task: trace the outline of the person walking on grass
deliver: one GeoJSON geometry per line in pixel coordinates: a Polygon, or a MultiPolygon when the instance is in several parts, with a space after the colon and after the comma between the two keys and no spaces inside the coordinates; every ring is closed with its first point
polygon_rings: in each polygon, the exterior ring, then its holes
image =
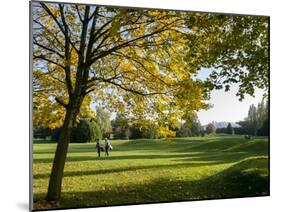
{"type": "Polygon", "coordinates": [[[96,148],[98,153],[98,157],[100,157],[101,149],[101,144],[99,139],[97,139],[96,148]]]}
{"type": "Polygon", "coordinates": [[[105,139],[105,155],[108,156],[109,156],[109,151],[112,147],[111,146],[108,138],[106,136],[105,139]]]}

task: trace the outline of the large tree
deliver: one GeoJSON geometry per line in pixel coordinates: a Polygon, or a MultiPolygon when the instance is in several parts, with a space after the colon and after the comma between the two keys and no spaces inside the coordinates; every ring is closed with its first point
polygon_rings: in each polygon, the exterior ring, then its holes
{"type": "Polygon", "coordinates": [[[268,135],[268,112],[269,114],[268,107],[268,101],[263,99],[262,101],[258,103],[257,108],[254,104],[250,105],[247,118],[245,118],[246,124],[250,134],[255,135],[268,135]]]}
{"type": "MultiPolygon", "coordinates": [[[[33,44],[34,124],[52,128],[62,125],[62,129],[56,151],[50,178],[46,200],[60,200],[63,173],[71,131],[81,115],[85,116],[95,116],[90,106],[91,102],[109,107],[118,111],[125,111],[139,120],[148,118],[156,121],[158,125],[169,126],[181,119],[186,120],[189,115],[200,109],[208,107],[203,101],[208,97],[204,81],[196,80],[193,75],[203,67],[219,67],[222,63],[228,71],[220,73],[234,83],[236,74],[241,82],[240,88],[241,94],[248,93],[252,94],[252,90],[248,88],[250,83],[262,87],[260,81],[267,82],[266,68],[267,58],[263,57],[267,49],[266,43],[267,35],[267,18],[250,16],[231,16],[199,13],[138,9],[130,9],[99,6],[32,2],[33,33],[33,44]],[[255,79],[262,74],[264,78],[255,79]],[[249,77],[243,77],[247,71],[249,77]]],[[[213,74],[212,79],[208,84],[208,88],[219,87],[218,76],[213,74]]]]}
{"type": "Polygon", "coordinates": [[[256,135],[257,134],[258,126],[258,116],[257,109],[254,104],[250,105],[248,113],[248,116],[246,120],[247,120],[249,130],[252,135],[256,135]]]}

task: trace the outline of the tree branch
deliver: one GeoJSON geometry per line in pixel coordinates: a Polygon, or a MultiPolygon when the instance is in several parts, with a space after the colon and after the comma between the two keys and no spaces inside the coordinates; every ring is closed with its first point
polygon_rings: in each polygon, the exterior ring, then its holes
{"type": "Polygon", "coordinates": [[[77,11],[80,21],[83,22],[84,21],[81,16],[78,6],[79,5],[75,5],[75,7],[77,11]]]}
{"type": "Polygon", "coordinates": [[[59,40],[56,35],[52,32],[45,26],[43,24],[36,20],[32,20],[39,25],[45,30],[47,31],[47,33],[51,35],[57,42],[60,46],[62,48],[64,48],[63,44],[59,40]]]}
{"type": "Polygon", "coordinates": [[[72,82],[71,77],[70,62],[71,58],[70,45],[70,39],[66,39],[68,38],[68,26],[66,22],[63,9],[64,9],[62,5],[60,4],[59,3],[60,12],[62,20],[64,26],[65,34],[65,70],[65,79],[69,96],[71,96],[73,93],[72,82]]]}
{"type": "Polygon", "coordinates": [[[44,88],[40,89],[33,89],[34,94],[35,93],[39,93],[42,92],[49,93],[49,91],[53,91],[56,90],[51,88],[47,89],[42,89],[44,88]]]}
{"type": "MultiPolygon", "coordinates": [[[[143,69],[144,70],[149,73],[149,74],[163,83],[167,85],[168,85],[165,81],[155,75],[148,70],[141,62],[134,58],[126,55],[120,52],[116,52],[111,54],[113,55],[126,58],[126,59],[131,60],[140,65],[143,69]]],[[[146,59],[142,58],[140,59],[144,60],[146,59]]]]}
{"type": "Polygon", "coordinates": [[[95,9],[95,11],[93,12],[89,17],[89,20],[91,20],[93,17],[96,16],[96,13],[94,12],[96,11],[99,10],[99,7],[97,5],[95,9]],[[98,9],[97,9],[98,8],[98,9]]]}
{"type": "Polygon", "coordinates": [[[94,43],[94,41],[95,33],[94,33],[96,30],[96,24],[97,18],[99,7],[96,7],[95,10],[92,15],[94,16],[92,23],[90,35],[87,51],[86,56],[86,60],[87,62],[90,58],[92,47],[94,43]]]}
{"type": "MultiPolygon", "coordinates": [[[[169,93],[170,92],[157,92],[145,93],[141,91],[129,88],[124,86],[124,84],[120,84],[113,81],[112,80],[116,79],[117,74],[116,76],[110,78],[104,79],[106,78],[96,78],[91,81],[95,80],[111,84],[122,89],[123,90],[143,96],[159,95],[162,94],[160,95],[165,95],[169,93]]],[[[86,91],[86,94],[91,92],[96,89],[94,88],[90,88],[90,86],[88,91],[86,91]]]]}
{"type": "Polygon", "coordinates": [[[77,53],[78,51],[78,50],[72,42],[70,38],[64,29],[55,16],[51,11],[44,3],[40,3],[40,4],[43,8],[53,19],[61,31],[65,36],[65,39],[67,39],[75,50],[76,50],[77,53]]]}
{"type": "Polygon", "coordinates": [[[45,57],[44,55],[36,55],[32,58],[37,59],[41,59],[51,63],[59,66],[64,69],[65,67],[57,62],[54,61],[45,57]]]}
{"type": "Polygon", "coordinates": [[[89,6],[86,6],[85,10],[84,19],[82,26],[82,30],[80,38],[80,42],[79,55],[79,63],[85,62],[83,61],[84,59],[84,53],[86,46],[86,38],[88,26],[89,20],[88,21],[89,13],[89,6]]]}
{"type": "Polygon", "coordinates": [[[108,55],[115,51],[123,48],[128,46],[132,43],[139,40],[143,39],[162,32],[166,30],[164,28],[168,26],[170,24],[168,24],[163,27],[151,33],[138,37],[122,43],[106,51],[101,52],[100,55],[97,56],[93,58],[92,59],[90,62],[91,64],[95,62],[95,61],[108,55]]]}
{"type": "Polygon", "coordinates": [[[57,55],[62,58],[64,58],[64,56],[55,50],[41,44],[36,41],[33,42],[33,43],[38,46],[44,49],[57,55]]]}
{"type": "Polygon", "coordinates": [[[164,95],[168,93],[169,92],[157,92],[145,93],[141,91],[136,90],[129,88],[123,86],[123,84],[119,84],[115,82],[108,80],[104,80],[104,82],[109,83],[118,87],[122,89],[123,90],[133,93],[137,94],[138,95],[144,96],[159,95],[164,95]]]}
{"type": "Polygon", "coordinates": [[[61,105],[66,108],[68,107],[68,104],[67,104],[62,100],[57,97],[55,97],[55,100],[61,105]]]}

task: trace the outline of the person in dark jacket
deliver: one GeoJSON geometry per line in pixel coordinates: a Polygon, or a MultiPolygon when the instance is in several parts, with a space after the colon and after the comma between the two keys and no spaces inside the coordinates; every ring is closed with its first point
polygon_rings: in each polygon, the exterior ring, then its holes
{"type": "Polygon", "coordinates": [[[101,144],[99,139],[97,139],[96,148],[98,153],[98,157],[100,157],[101,149],[101,144]]]}

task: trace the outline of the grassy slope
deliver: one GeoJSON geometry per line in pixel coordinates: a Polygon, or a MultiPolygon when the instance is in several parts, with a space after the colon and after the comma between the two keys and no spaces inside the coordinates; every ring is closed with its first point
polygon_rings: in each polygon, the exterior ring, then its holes
{"type": "Polygon", "coordinates": [[[174,139],[170,144],[160,140],[112,141],[114,149],[110,154],[110,158],[98,158],[93,144],[71,144],[68,155],[63,182],[62,200],[59,204],[49,205],[41,199],[45,197],[53,157],[56,144],[34,144],[34,195],[35,209],[59,207],[76,207],[139,203],[165,201],[173,201],[218,198],[264,195],[268,195],[268,169],[267,164],[268,142],[267,138],[259,138],[248,140],[238,136],[219,136],[215,137],[174,139]]]}

